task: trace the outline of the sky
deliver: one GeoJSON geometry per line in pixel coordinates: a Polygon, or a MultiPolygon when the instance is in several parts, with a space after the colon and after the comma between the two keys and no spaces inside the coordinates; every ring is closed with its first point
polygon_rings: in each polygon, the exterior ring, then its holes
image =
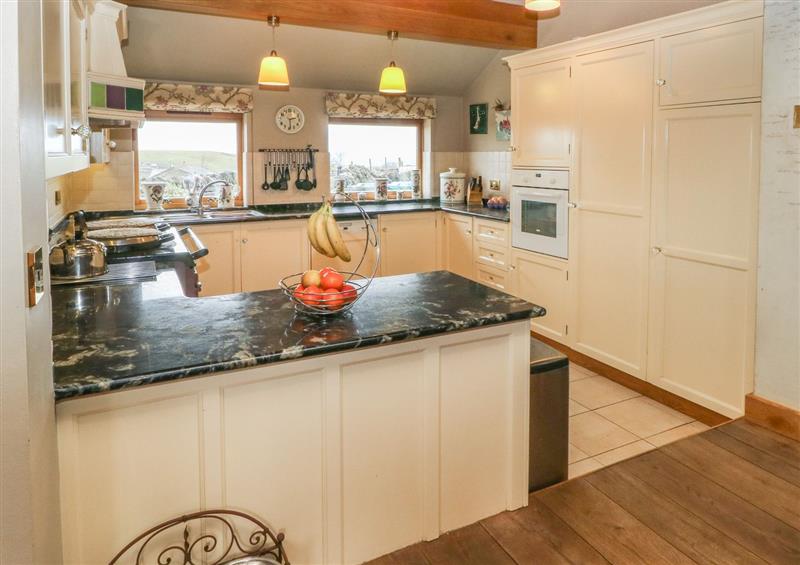
{"type": "Polygon", "coordinates": [[[170,122],[148,120],[138,132],[138,145],[140,150],[178,150],[211,151],[232,154],[236,154],[237,141],[236,134],[236,124],[232,123],[170,122]]]}
{"type": "Polygon", "coordinates": [[[385,157],[392,161],[399,156],[406,165],[414,165],[417,158],[417,128],[413,126],[389,126],[346,124],[330,124],[329,129],[329,150],[332,157],[342,153],[342,161],[345,165],[351,162],[358,164],[367,165],[370,157],[374,164],[382,164],[385,157]]]}

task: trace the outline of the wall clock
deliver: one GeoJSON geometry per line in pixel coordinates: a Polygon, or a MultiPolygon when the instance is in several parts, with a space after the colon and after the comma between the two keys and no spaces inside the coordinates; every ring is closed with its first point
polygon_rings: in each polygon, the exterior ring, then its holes
{"type": "Polygon", "coordinates": [[[280,130],[286,133],[291,134],[297,133],[304,127],[305,119],[303,111],[297,106],[289,104],[282,107],[277,111],[275,119],[277,125],[280,130]]]}

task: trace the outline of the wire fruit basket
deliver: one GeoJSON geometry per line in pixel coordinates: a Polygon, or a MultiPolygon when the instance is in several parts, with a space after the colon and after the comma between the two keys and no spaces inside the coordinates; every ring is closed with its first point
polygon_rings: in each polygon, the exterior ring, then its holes
{"type": "Polygon", "coordinates": [[[345,199],[354,205],[358,210],[365,225],[365,230],[367,235],[361,257],[352,271],[338,271],[344,278],[344,287],[340,291],[333,293],[311,293],[299,290],[303,273],[298,273],[285,277],[279,281],[279,286],[284,293],[292,302],[296,311],[304,314],[327,316],[341,314],[350,310],[361,298],[366,292],[375,277],[380,261],[380,237],[368,214],[358,202],[345,192],[345,199]],[[374,247],[374,264],[371,272],[368,276],[358,272],[368,255],[371,247],[374,247]]]}

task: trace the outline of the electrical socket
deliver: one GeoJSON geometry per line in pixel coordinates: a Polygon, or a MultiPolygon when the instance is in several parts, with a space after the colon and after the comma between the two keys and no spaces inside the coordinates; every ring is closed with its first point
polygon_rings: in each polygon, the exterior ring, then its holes
{"type": "Polygon", "coordinates": [[[55,205],[58,206],[60,205],[62,200],[61,191],[59,190],[55,190],[54,195],[55,205]]]}
{"type": "Polygon", "coordinates": [[[496,179],[493,179],[489,181],[489,189],[492,190],[500,190],[500,181],[496,179]]]}

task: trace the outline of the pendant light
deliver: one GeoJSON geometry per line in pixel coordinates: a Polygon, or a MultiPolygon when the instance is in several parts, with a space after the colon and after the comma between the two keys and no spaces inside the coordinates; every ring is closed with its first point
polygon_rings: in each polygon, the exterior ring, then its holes
{"type": "Polygon", "coordinates": [[[287,67],[285,60],[277,55],[275,48],[275,30],[280,25],[280,20],[278,16],[269,16],[267,20],[268,24],[272,27],[273,48],[268,56],[264,57],[261,62],[258,80],[259,88],[267,90],[289,90],[289,81],[287,67]]]}
{"type": "Polygon", "coordinates": [[[392,95],[403,94],[407,93],[404,73],[402,68],[396,66],[393,56],[393,48],[394,42],[398,37],[398,32],[393,30],[386,33],[391,43],[390,52],[390,62],[388,66],[383,69],[381,76],[379,88],[379,93],[392,95]]]}
{"type": "Polygon", "coordinates": [[[525,0],[525,8],[532,11],[548,11],[556,9],[560,7],[560,0],[525,0]]]}

